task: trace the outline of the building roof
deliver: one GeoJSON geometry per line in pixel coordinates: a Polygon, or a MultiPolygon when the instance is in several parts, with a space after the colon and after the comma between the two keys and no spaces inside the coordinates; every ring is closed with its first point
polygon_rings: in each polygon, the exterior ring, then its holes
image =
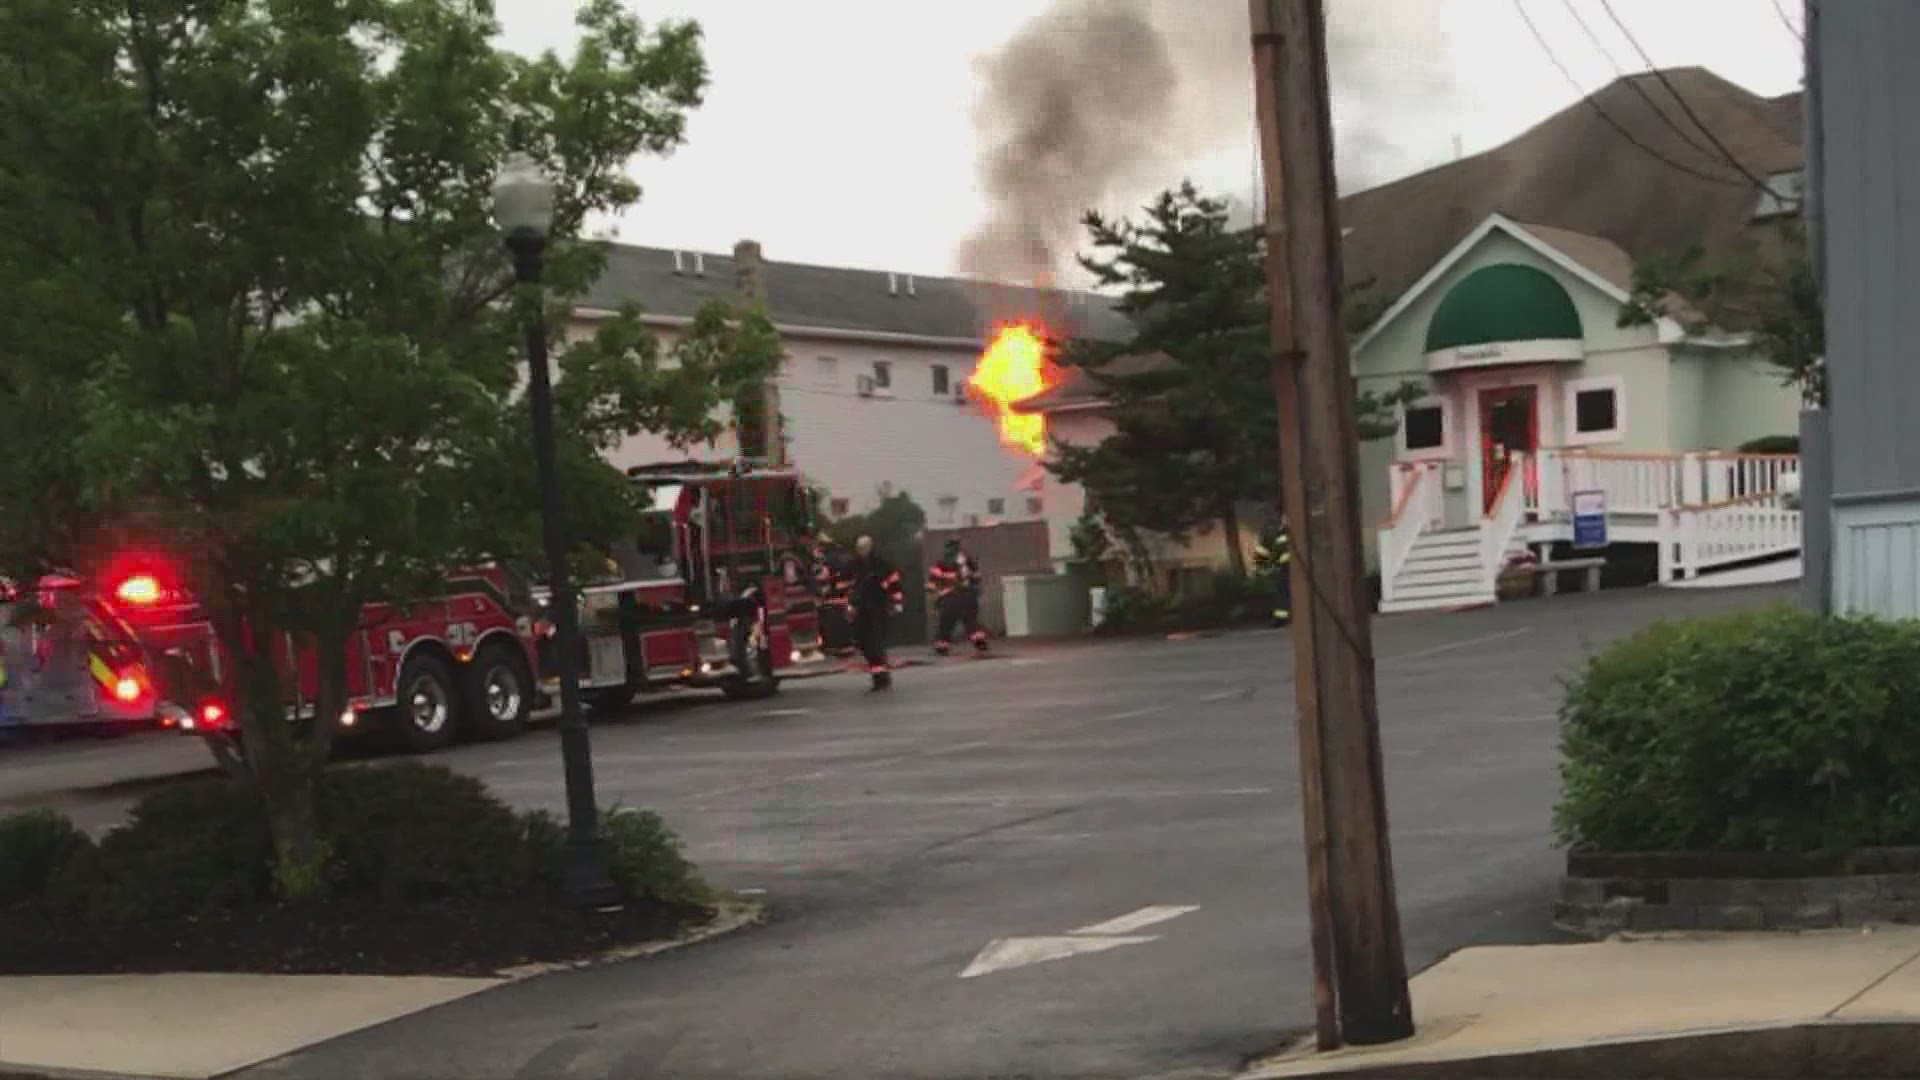
{"type": "MultiPolygon", "coordinates": [[[[765,260],[763,273],[770,315],[779,326],[986,341],[995,322],[1036,316],[1061,335],[1123,340],[1128,334],[1126,321],[1105,297],[1086,292],[1057,290],[1043,291],[947,277],[931,277],[765,260]]],[[[687,318],[710,299],[737,297],[733,256],[616,244],[609,249],[606,269],[581,301],[581,307],[611,310],[635,301],[650,315],[687,318]]]]}
{"type": "MultiPolygon", "coordinates": [[[[1630,289],[1633,258],[1663,250],[1677,252],[1699,243],[1710,260],[1726,258],[1750,244],[1763,258],[1777,249],[1769,232],[1750,227],[1759,192],[1716,156],[1664,84],[1651,73],[1622,78],[1494,149],[1346,197],[1341,205],[1345,278],[1355,283],[1371,279],[1382,296],[1399,296],[1465,236],[1495,213],[1534,224],[1541,238],[1624,289],[1630,289]],[[1701,173],[1724,177],[1721,183],[1678,170],[1632,144],[1596,112],[1595,105],[1642,144],[1701,173]]],[[[1762,178],[1802,168],[1799,93],[1763,98],[1696,66],[1662,72],[1684,101],[1748,171],[1762,178]]]]}
{"type": "Polygon", "coordinates": [[[1550,341],[1578,341],[1584,338],[1580,316],[1569,294],[1552,275],[1534,267],[1502,262],[1477,269],[1449,288],[1429,322],[1424,349],[1429,352],[1500,342],[1550,341]]]}
{"type": "MultiPolygon", "coordinates": [[[[1044,391],[1011,404],[1012,410],[1019,413],[1045,414],[1098,405],[1106,400],[1107,392],[1099,373],[1080,367],[1066,367],[1058,382],[1044,391]]],[[[1162,353],[1124,355],[1110,360],[1101,370],[1105,373],[1121,376],[1142,374],[1164,368],[1172,363],[1171,358],[1162,353]]]]}

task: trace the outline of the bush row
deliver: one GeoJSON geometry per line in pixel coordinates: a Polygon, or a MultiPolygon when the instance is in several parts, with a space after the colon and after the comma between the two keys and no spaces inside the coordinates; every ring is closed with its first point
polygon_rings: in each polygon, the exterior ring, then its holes
{"type": "Polygon", "coordinates": [[[1920,623],[1824,617],[1784,608],[1658,624],[1597,654],[1570,683],[1561,716],[1563,792],[1555,824],[1563,843],[1596,850],[1842,851],[1864,846],[1920,844],[1920,623]]]}
{"type": "MultiPolygon", "coordinates": [[[[105,926],[191,917],[204,912],[238,910],[272,901],[271,845],[259,799],[252,789],[222,779],[191,783],[150,795],[97,844],[61,815],[40,809],[0,819],[0,908],[38,902],[63,916],[105,926]]],[[[561,901],[566,827],[546,812],[515,812],[486,791],[482,783],[439,766],[404,764],[329,770],[319,784],[316,807],[330,899],[387,905],[448,900],[507,900],[542,895],[561,901]]],[[[651,812],[629,809],[610,812],[602,821],[615,881],[628,901],[682,907],[709,907],[713,896],[684,855],[679,839],[651,812]]]]}

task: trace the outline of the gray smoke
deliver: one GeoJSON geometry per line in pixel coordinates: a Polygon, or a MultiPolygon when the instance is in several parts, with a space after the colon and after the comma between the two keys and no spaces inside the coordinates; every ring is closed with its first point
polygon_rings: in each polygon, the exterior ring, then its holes
{"type": "MultiPolygon", "coordinates": [[[[1247,162],[1256,148],[1246,0],[1057,0],[1049,10],[1026,23],[1004,47],[977,63],[983,89],[973,117],[982,149],[977,168],[989,215],[965,241],[957,258],[961,271],[990,280],[1042,284],[1062,273],[1085,241],[1078,219],[1090,208],[1125,213],[1143,197],[1186,178],[1210,157],[1247,162]]],[[[1445,40],[1433,0],[1340,0],[1327,4],[1339,174],[1343,191],[1371,185],[1405,170],[1437,136],[1420,118],[1443,116],[1453,97],[1445,40]]],[[[1235,178],[1204,186],[1235,191],[1251,181],[1235,178]]],[[[1451,132],[1440,125],[1437,141],[1450,143],[1451,132]]]]}

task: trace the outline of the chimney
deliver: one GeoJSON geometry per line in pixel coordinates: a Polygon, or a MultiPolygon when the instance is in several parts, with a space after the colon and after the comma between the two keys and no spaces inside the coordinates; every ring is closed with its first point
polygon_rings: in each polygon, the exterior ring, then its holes
{"type": "Polygon", "coordinates": [[[674,273],[678,275],[684,272],[685,268],[684,263],[684,253],[678,249],[673,252],[674,273]]]}
{"type": "Polygon", "coordinates": [[[761,244],[752,240],[740,240],[734,247],[735,289],[744,298],[753,303],[765,304],[767,298],[761,244]]]}
{"type": "Polygon", "coordinates": [[[912,297],[917,296],[915,280],[913,274],[907,274],[905,277],[905,290],[907,296],[912,297]]]}
{"type": "Polygon", "coordinates": [[[704,253],[695,252],[693,255],[693,271],[694,275],[704,277],[704,253]]]}
{"type": "Polygon", "coordinates": [[[1452,140],[1455,160],[1459,160],[1463,155],[1463,142],[1462,137],[1459,133],[1455,133],[1452,140]]]}
{"type": "MultiPolygon", "coordinates": [[[[785,441],[776,373],[755,389],[750,389],[735,406],[736,430],[739,453],[742,458],[776,469],[786,467],[785,441]]],[[[756,240],[740,240],[734,247],[735,289],[746,304],[766,309],[768,298],[762,249],[756,240]]]]}
{"type": "Polygon", "coordinates": [[[894,272],[889,272],[887,276],[888,286],[888,292],[890,296],[897,296],[899,293],[898,275],[894,272]]]}

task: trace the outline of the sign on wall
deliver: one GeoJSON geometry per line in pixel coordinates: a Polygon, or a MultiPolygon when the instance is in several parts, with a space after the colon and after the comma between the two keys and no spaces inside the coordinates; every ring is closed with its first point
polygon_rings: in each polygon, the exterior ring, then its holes
{"type": "Polygon", "coordinates": [[[1573,529],[1573,547],[1578,550],[1590,550],[1608,546],[1605,491],[1600,490],[1585,490],[1572,493],[1573,529]]]}

